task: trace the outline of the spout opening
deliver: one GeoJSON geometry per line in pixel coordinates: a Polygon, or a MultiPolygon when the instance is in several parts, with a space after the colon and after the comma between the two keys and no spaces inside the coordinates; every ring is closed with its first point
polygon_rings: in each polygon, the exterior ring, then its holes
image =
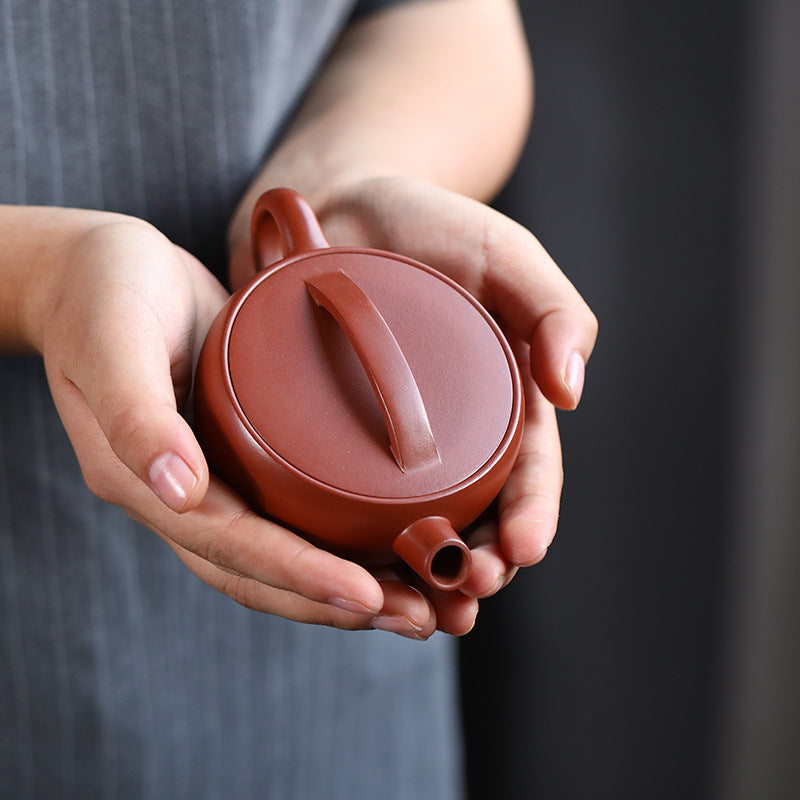
{"type": "Polygon", "coordinates": [[[464,550],[456,545],[446,545],[436,552],[431,562],[431,573],[440,582],[448,583],[459,579],[464,568],[465,564],[464,550]]]}

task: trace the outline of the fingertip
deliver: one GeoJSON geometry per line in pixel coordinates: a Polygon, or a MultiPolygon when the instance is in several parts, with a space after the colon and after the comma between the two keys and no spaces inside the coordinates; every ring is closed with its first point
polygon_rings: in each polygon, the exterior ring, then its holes
{"type": "Polygon", "coordinates": [[[580,401],[583,389],[585,377],[585,363],[582,356],[578,351],[574,351],[570,356],[562,373],[562,382],[570,396],[571,400],[570,410],[576,408],[580,401]]]}
{"type": "Polygon", "coordinates": [[[532,376],[548,401],[558,408],[565,410],[574,410],[580,402],[584,388],[586,365],[594,345],[597,326],[588,322],[583,326],[576,325],[572,315],[563,310],[545,316],[536,328],[531,339],[530,368],[532,376]]]}
{"type": "Polygon", "coordinates": [[[548,552],[549,548],[545,547],[534,557],[528,566],[532,566],[539,563],[544,560],[548,552]]]}
{"type": "Polygon", "coordinates": [[[459,637],[464,636],[471,632],[476,624],[479,607],[479,603],[477,599],[461,595],[464,599],[450,608],[446,613],[439,614],[438,625],[439,630],[450,635],[459,637]]]}
{"type": "Polygon", "coordinates": [[[203,499],[207,491],[209,480],[208,468],[201,453],[186,455],[182,455],[173,450],[162,453],[152,460],[146,470],[147,480],[152,491],[168,508],[178,513],[185,513],[197,507],[203,499]]]}
{"type": "Polygon", "coordinates": [[[172,511],[183,513],[198,506],[207,491],[209,479],[208,467],[202,450],[189,424],[176,410],[173,397],[161,402],[138,396],[130,389],[126,391],[121,389],[116,397],[102,397],[94,403],[92,412],[109,445],[118,459],[129,469],[172,511]]]}
{"type": "Polygon", "coordinates": [[[428,599],[416,589],[398,580],[381,580],[380,585],[383,592],[384,602],[379,614],[373,620],[371,625],[374,629],[387,630],[410,638],[423,640],[429,638],[436,629],[436,612],[428,599]]]}
{"type": "MultiPolygon", "coordinates": [[[[142,459],[145,467],[140,474],[160,500],[171,510],[182,514],[197,508],[204,498],[209,486],[209,470],[203,451],[187,421],[174,409],[149,433],[150,443],[142,459]]],[[[136,459],[136,451],[124,453],[129,458],[136,459]]],[[[149,437],[142,431],[142,441],[149,437]]]]}
{"type": "Polygon", "coordinates": [[[472,549],[472,568],[466,582],[460,587],[460,591],[470,597],[478,599],[491,596],[502,586],[508,566],[505,560],[499,552],[496,544],[482,545],[472,549]]]}
{"type": "Polygon", "coordinates": [[[342,595],[328,599],[328,603],[349,612],[372,617],[380,613],[386,602],[384,587],[368,572],[360,567],[364,574],[351,576],[349,583],[349,591],[346,596],[342,595]]]}
{"type": "Polygon", "coordinates": [[[540,562],[544,557],[555,536],[557,521],[532,504],[526,513],[522,513],[501,520],[501,549],[508,562],[515,567],[526,567],[540,562]]]}
{"type": "Polygon", "coordinates": [[[181,456],[173,452],[169,452],[158,456],[154,459],[148,469],[148,476],[150,488],[162,502],[172,510],[180,513],[199,502],[195,498],[200,480],[197,474],[181,456]]]}

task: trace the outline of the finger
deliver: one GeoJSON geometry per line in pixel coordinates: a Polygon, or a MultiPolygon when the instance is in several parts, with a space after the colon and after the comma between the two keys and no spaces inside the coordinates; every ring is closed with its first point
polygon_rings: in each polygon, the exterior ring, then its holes
{"type": "MultiPolygon", "coordinates": [[[[406,601],[411,597],[410,592],[424,600],[431,613],[429,626],[421,632],[424,636],[417,635],[410,638],[427,638],[435,629],[451,635],[462,636],[469,632],[474,626],[478,610],[477,600],[464,594],[460,591],[445,591],[436,589],[430,586],[418,575],[401,564],[378,573],[386,594],[387,586],[402,587],[406,601]]],[[[381,612],[382,616],[392,604],[389,599],[381,612]]]]}
{"type": "Polygon", "coordinates": [[[543,395],[558,408],[571,409],[578,405],[583,389],[585,368],[594,346],[597,333],[597,320],[576,290],[535,237],[520,225],[500,215],[493,215],[486,225],[484,236],[484,285],[482,293],[488,305],[499,313],[513,333],[531,346],[530,371],[543,395]]]}
{"type": "Polygon", "coordinates": [[[114,299],[106,301],[100,314],[96,315],[90,324],[76,330],[81,340],[81,348],[74,348],[75,356],[68,353],[55,364],[46,355],[51,383],[71,384],[82,394],[115,454],[170,509],[180,513],[196,506],[204,494],[208,483],[208,470],[204,456],[189,425],[178,412],[173,381],[173,371],[190,357],[190,342],[180,349],[180,353],[171,353],[162,323],[150,308],[121,292],[114,299]]]}
{"type": "Polygon", "coordinates": [[[63,381],[71,383],[83,394],[106,439],[116,455],[166,506],[177,512],[183,512],[196,506],[203,496],[208,485],[208,469],[202,452],[187,422],[177,412],[168,363],[164,353],[159,351],[159,342],[151,340],[146,346],[146,356],[138,347],[131,344],[119,344],[98,348],[95,353],[96,370],[89,376],[76,376],[75,380],[62,373],[60,377],[63,381]]]}
{"type": "MultiPolygon", "coordinates": [[[[410,639],[425,640],[433,634],[437,627],[437,617],[432,605],[423,594],[407,584],[392,577],[384,579],[379,572],[380,583],[384,596],[384,604],[379,613],[370,622],[369,626],[374,629],[391,632],[410,639]]],[[[391,575],[391,571],[384,571],[384,575],[391,575]]]]}
{"type": "Polygon", "coordinates": [[[119,459],[112,450],[87,402],[74,386],[68,385],[54,393],[68,433],[90,489],[101,498],[122,507],[135,519],[150,528],[172,546],[177,546],[226,573],[297,594],[311,600],[358,613],[376,614],[383,605],[383,594],[377,581],[362,567],[318,549],[294,534],[252,512],[233,491],[216,479],[212,480],[206,495],[195,509],[179,515],[164,506],[119,459]]]}
{"type": "Polygon", "coordinates": [[[374,577],[363,567],[316,547],[301,537],[273,522],[259,516],[245,506],[240,497],[217,479],[212,478],[206,495],[196,509],[181,515],[159,509],[143,520],[158,534],[226,572],[254,580],[267,586],[292,592],[307,599],[356,613],[375,614],[382,608],[384,601],[383,592],[374,577]]]}
{"type": "Polygon", "coordinates": [[[381,630],[416,640],[425,640],[436,630],[436,617],[430,604],[419,592],[394,579],[381,582],[385,599],[379,614],[355,612],[314,601],[290,591],[278,589],[220,569],[171,541],[172,548],[187,567],[205,582],[245,607],[264,613],[269,613],[301,623],[324,625],[347,630],[381,630]]]}
{"type": "Polygon", "coordinates": [[[478,601],[474,598],[468,596],[460,591],[444,591],[428,587],[424,591],[435,610],[437,629],[445,633],[455,636],[463,636],[470,632],[475,624],[479,608],[478,601]]]}
{"type": "Polygon", "coordinates": [[[369,629],[374,614],[343,609],[330,604],[312,600],[290,591],[266,585],[253,579],[224,570],[203,559],[173,542],[167,541],[184,564],[204,582],[241,605],[259,612],[272,614],[297,622],[322,625],[348,630],[369,629]]]}
{"type": "Polygon", "coordinates": [[[509,564],[501,550],[498,539],[499,533],[496,519],[485,523],[475,530],[467,539],[472,557],[472,567],[466,582],[460,587],[460,591],[471,597],[480,599],[494,595],[507,584],[516,572],[516,568],[509,564]]]}
{"type": "Polygon", "coordinates": [[[443,271],[457,274],[456,280],[462,281],[491,310],[498,313],[511,330],[531,346],[534,357],[530,362],[531,373],[545,397],[558,407],[570,410],[578,405],[583,389],[585,368],[596,341],[597,321],[577,291],[539,242],[530,232],[512,220],[477,203],[468,202],[469,212],[453,223],[454,229],[443,233],[450,239],[460,239],[460,247],[451,249],[443,271]]]}
{"type": "MultiPolygon", "coordinates": [[[[530,381],[526,389],[526,419],[519,455],[510,476],[498,498],[499,526],[499,543],[501,551],[510,564],[517,566],[528,566],[541,561],[552,541],[557,527],[563,476],[561,452],[555,409],[530,381]]],[[[527,347],[514,344],[521,365],[525,363],[527,347]]]]}
{"type": "Polygon", "coordinates": [[[362,229],[371,233],[371,244],[409,255],[444,272],[470,291],[491,310],[497,312],[523,340],[533,345],[536,355],[531,364],[532,374],[547,399],[559,408],[575,408],[581,396],[585,366],[591,354],[597,336],[597,320],[574,287],[535,237],[521,225],[480,203],[427,184],[413,184],[414,191],[409,191],[410,181],[403,179],[381,179],[369,183],[359,198],[342,201],[331,213],[334,232],[338,221],[350,214],[365,219],[362,229]]]}

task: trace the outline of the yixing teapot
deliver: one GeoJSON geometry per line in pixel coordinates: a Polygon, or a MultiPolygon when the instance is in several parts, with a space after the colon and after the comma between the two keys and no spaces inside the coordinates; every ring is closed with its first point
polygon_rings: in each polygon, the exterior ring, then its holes
{"type": "Polygon", "coordinates": [[[252,246],[258,273],[223,306],[203,345],[196,374],[195,407],[197,433],[212,470],[265,515],[284,524],[317,545],[370,567],[389,564],[400,558],[435,588],[452,590],[463,584],[471,568],[470,551],[458,534],[488,507],[507,479],[518,452],[523,424],[523,399],[520,375],[513,354],[496,323],[471,295],[447,277],[415,260],[378,250],[329,246],[307,201],[290,189],[273,189],[258,199],[252,219],[252,246]],[[278,242],[284,257],[275,264],[264,263],[264,254],[278,242]]]}

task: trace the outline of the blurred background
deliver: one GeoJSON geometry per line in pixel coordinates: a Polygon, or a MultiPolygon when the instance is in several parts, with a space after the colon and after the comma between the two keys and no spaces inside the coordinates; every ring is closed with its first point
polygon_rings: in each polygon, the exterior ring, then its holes
{"type": "Polygon", "coordinates": [[[600,333],[579,412],[561,415],[566,477],[559,534],[545,561],[517,578],[504,593],[484,605],[475,630],[461,644],[470,798],[539,799],[712,798],[759,800],[800,797],[800,263],[800,6],[797,0],[683,0],[661,5],[632,0],[522,0],[522,8],[537,71],[536,113],[529,143],[515,176],[495,205],[534,231],[599,315],[600,333]]]}

